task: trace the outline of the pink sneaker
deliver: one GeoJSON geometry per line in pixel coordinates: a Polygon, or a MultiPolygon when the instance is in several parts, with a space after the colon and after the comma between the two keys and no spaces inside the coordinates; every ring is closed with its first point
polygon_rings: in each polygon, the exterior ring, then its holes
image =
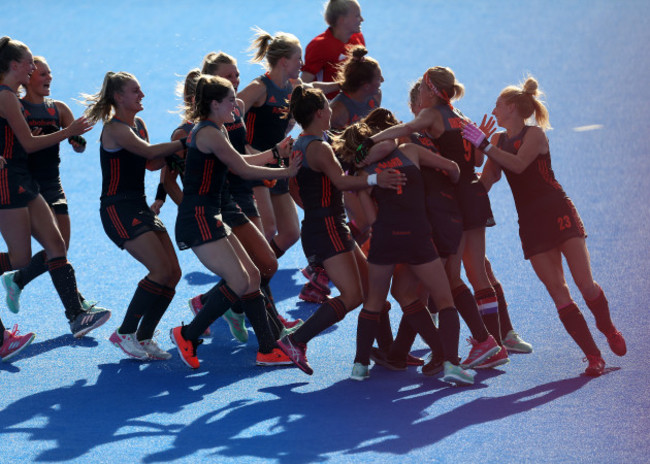
{"type": "Polygon", "coordinates": [[[3,343],[0,347],[0,358],[3,362],[8,361],[17,355],[32,342],[35,337],[35,334],[30,332],[24,335],[19,335],[18,325],[16,324],[11,332],[5,329],[3,343]]]}
{"type": "Polygon", "coordinates": [[[323,294],[328,295],[331,293],[331,289],[329,288],[329,284],[330,280],[324,268],[317,266],[313,266],[309,265],[301,271],[311,284],[321,291],[323,294]]]}
{"type": "Polygon", "coordinates": [[[291,361],[304,372],[309,375],[313,375],[313,370],[309,364],[306,355],[307,346],[304,344],[292,342],[291,336],[286,336],[277,341],[277,344],[281,351],[288,356],[291,361]]]}
{"type": "MultiPolygon", "coordinates": [[[[201,301],[201,296],[203,295],[197,295],[189,300],[188,303],[189,307],[195,317],[203,308],[203,305],[201,301]]],[[[210,336],[211,334],[210,328],[208,327],[204,332],[203,336],[210,336]]]]}
{"type": "Polygon", "coordinates": [[[492,368],[503,365],[509,362],[509,359],[507,350],[504,345],[496,354],[488,358],[480,364],[474,366],[474,369],[485,369],[492,368]]]}
{"type": "Polygon", "coordinates": [[[611,351],[618,356],[623,356],[627,353],[626,343],[624,338],[621,332],[614,330],[614,331],[606,335],[611,351]]]}
{"type": "Polygon", "coordinates": [[[289,321],[282,316],[282,315],[278,314],[278,318],[284,326],[284,327],[288,329],[297,328],[304,323],[302,319],[298,319],[291,321],[289,321]]]}
{"type": "Polygon", "coordinates": [[[592,377],[598,377],[604,373],[605,366],[605,362],[600,355],[588,355],[582,360],[588,362],[588,366],[585,371],[585,375],[592,377]]]}
{"type": "Polygon", "coordinates": [[[303,287],[299,295],[299,298],[304,301],[309,302],[321,304],[328,300],[328,296],[310,282],[307,282],[303,287]]]}
{"type": "Polygon", "coordinates": [[[462,369],[472,368],[480,364],[487,359],[498,353],[501,348],[500,348],[491,334],[485,341],[480,343],[471,337],[467,339],[472,347],[468,356],[461,364],[462,369]]]}

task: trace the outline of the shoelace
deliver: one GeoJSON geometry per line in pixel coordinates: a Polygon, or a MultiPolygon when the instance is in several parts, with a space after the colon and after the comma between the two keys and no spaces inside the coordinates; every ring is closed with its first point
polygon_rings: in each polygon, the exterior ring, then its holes
{"type": "Polygon", "coordinates": [[[19,331],[18,326],[16,323],[13,327],[12,331],[10,333],[10,337],[17,337],[20,332],[19,331]]]}

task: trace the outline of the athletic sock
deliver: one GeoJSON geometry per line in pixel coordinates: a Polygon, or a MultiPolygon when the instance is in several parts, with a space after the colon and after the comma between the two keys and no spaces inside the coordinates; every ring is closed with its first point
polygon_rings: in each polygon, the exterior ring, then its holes
{"type": "Polygon", "coordinates": [[[155,330],[171,302],[175,294],[175,289],[165,286],[161,286],[161,292],[159,296],[144,314],[137,331],[137,340],[148,340],[153,338],[155,330]]]}
{"type": "Polygon", "coordinates": [[[484,289],[476,291],[474,297],[478,307],[482,319],[488,331],[494,338],[496,342],[500,345],[502,344],[501,339],[499,317],[497,296],[492,286],[484,289]]]}
{"type": "Polygon", "coordinates": [[[292,338],[295,342],[306,344],[314,337],[331,326],[342,320],[348,312],[342,300],[338,297],[328,300],[319,306],[315,313],[307,319],[301,327],[297,331],[293,333],[292,338]]]}
{"type": "Polygon", "coordinates": [[[131,334],[136,332],[141,319],[155,304],[160,297],[164,288],[165,287],[145,277],[139,282],[125,314],[121,325],[117,331],[121,334],[131,334]]]}
{"type": "Polygon", "coordinates": [[[616,329],[611,319],[608,301],[601,287],[599,285],[599,294],[595,299],[591,300],[584,299],[588,307],[593,314],[596,320],[596,325],[599,331],[606,335],[616,331],[616,329]]]}
{"type": "Polygon", "coordinates": [[[12,266],[10,262],[9,254],[2,252],[4,253],[0,253],[0,275],[8,271],[12,271],[12,266]]]}
{"type": "Polygon", "coordinates": [[[232,305],[238,298],[234,291],[229,287],[224,280],[215,285],[215,290],[189,325],[183,327],[181,331],[183,337],[187,340],[198,340],[205,331],[215,320],[223,315],[232,305]]]}
{"type": "Polygon", "coordinates": [[[362,307],[358,317],[356,352],[354,363],[360,363],[366,366],[370,364],[370,354],[373,342],[376,337],[377,330],[379,325],[380,313],[376,312],[371,312],[362,307]]]}
{"type": "Polygon", "coordinates": [[[498,310],[500,327],[500,331],[503,337],[509,332],[514,330],[509,315],[508,307],[502,287],[500,283],[498,283],[493,286],[497,296],[498,310]]]}
{"type": "Polygon", "coordinates": [[[5,330],[5,326],[3,324],[1,318],[0,321],[0,345],[1,347],[4,341],[5,330]]]}
{"type": "Polygon", "coordinates": [[[443,347],[440,336],[426,307],[420,300],[416,300],[410,304],[403,307],[404,317],[413,330],[415,330],[430,348],[435,355],[443,356],[443,347]]]}
{"type": "MultiPolygon", "coordinates": [[[[267,323],[271,330],[275,340],[279,339],[284,325],[280,319],[276,308],[273,302],[262,291],[264,306],[266,313],[267,323]]],[[[243,311],[243,306],[237,305],[241,311],[243,311]]]]}
{"type": "Polygon", "coordinates": [[[270,241],[270,245],[272,249],[276,256],[276,260],[277,258],[279,260],[281,256],[283,256],[285,252],[285,250],[280,249],[276,243],[274,238],[270,241]]]}
{"type": "Polygon", "coordinates": [[[459,364],[458,350],[460,326],[460,321],[457,309],[454,307],[448,307],[439,311],[439,332],[444,351],[444,359],[455,365],[459,364]]]}
{"type": "Polygon", "coordinates": [[[270,353],[276,345],[277,338],[272,333],[266,313],[264,297],[260,290],[243,295],[240,299],[242,307],[255,333],[258,340],[259,350],[262,353],[270,353]]]}
{"type": "Polygon", "coordinates": [[[392,345],[388,353],[388,358],[392,360],[402,360],[406,358],[415,340],[417,333],[409,324],[404,314],[402,316],[398,330],[392,345]]]}
{"type": "Polygon", "coordinates": [[[392,330],[389,313],[391,306],[387,300],[384,304],[384,307],[380,314],[379,325],[377,333],[377,340],[378,348],[385,353],[388,353],[393,342],[393,337],[392,330]]]}
{"type": "Polygon", "coordinates": [[[48,269],[54,286],[58,294],[65,309],[65,315],[70,322],[79,314],[83,311],[79,300],[76,279],[74,269],[65,256],[50,259],[47,263],[48,269]]]}
{"type": "Polygon", "coordinates": [[[224,285],[225,282],[222,278],[218,283],[206,292],[206,293],[199,295],[200,300],[202,305],[206,305],[205,304],[212,295],[217,291],[220,286],[224,285]]]}
{"type": "Polygon", "coordinates": [[[47,272],[48,268],[46,264],[47,258],[45,251],[42,250],[33,256],[27,266],[19,270],[14,276],[14,281],[21,290],[30,282],[42,274],[47,272]]]}
{"type": "Polygon", "coordinates": [[[465,322],[469,329],[474,339],[479,342],[482,342],[486,340],[489,334],[481,317],[474,297],[471,292],[465,284],[461,284],[461,285],[452,290],[453,300],[458,312],[465,322]]]}
{"type": "Polygon", "coordinates": [[[600,352],[593,339],[583,315],[574,301],[561,308],[557,308],[560,319],[566,330],[586,355],[596,355],[600,356],[600,352]]]}

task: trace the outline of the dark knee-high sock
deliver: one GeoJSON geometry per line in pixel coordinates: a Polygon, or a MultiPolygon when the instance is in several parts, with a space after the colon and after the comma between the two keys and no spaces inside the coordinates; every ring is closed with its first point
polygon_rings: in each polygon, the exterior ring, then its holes
{"type": "Polygon", "coordinates": [[[378,348],[385,353],[388,353],[393,342],[393,337],[392,330],[389,313],[391,307],[390,303],[386,301],[383,309],[380,314],[379,326],[377,333],[377,340],[378,348]]]}
{"type": "Polygon", "coordinates": [[[275,340],[279,339],[282,331],[285,326],[280,319],[276,308],[272,300],[267,297],[264,292],[262,292],[265,310],[268,323],[273,335],[275,340]]]}
{"type": "Polygon", "coordinates": [[[161,292],[159,296],[144,314],[137,331],[137,340],[147,340],[153,337],[155,330],[171,302],[175,294],[175,289],[165,286],[161,286],[161,292]]]}
{"type": "Polygon", "coordinates": [[[225,284],[225,282],[222,278],[216,285],[211,288],[205,293],[200,295],[200,300],[202,305],[206,305],[205,304],[212,295],[217,291],[219,287],[225,284]]]}
{"type": "Polygon", "coordinates": [[[48,268],[46,264],[47,258],[45,251],[41,250],[32,257],[29,264],[25,267],[19,270],[14,276],[14,280],[20,289],[22,289],[30,282],[37,277],[46,272],[48,268]]]}
{"type": "Polygon", "coordinates": [[[68,262],[66,257],[51,258],[47,263],[48,269],[54,286],[64,306],[66,316],[70,322],[79,314],[83,311],[79,299],[76,279],[74,270],[71,264],[68,262]]]}
{"type": "Polygon", "coordinates": [[[477,291],[474,296],[476,302],[482,319],[488,331],[494,338],[497,343],[501,345],[501,339],[499,317],[497,296],[492,286],[478,291],[477,291]]]}
{"type": "Polygon", "coordinates": [[[258,339],[259,349],[260,353],[270,353],[276,345],[277,337],[272,333],[266,312],[263,293],[259,290],[254,292],[243,295],[240,299],[242,307],[258,339]]]}
{"type": "Polygon", "coordinates": [[[406,358],[415,340],[417,333],[408,322],[406,317],[403,315],[395,338],[388,354],[389,359],[398,360],[402,360],[406,358]]]}
{"type": "Polygon", "coordinates": [[[5,330],[5,326],[3,324],[1,318],[0,321],[0,345],[1,347],[4,341],[5,330]]]}
{"type": "Polygon", "coordinates": [[[479,342],[485,341],[489,335],[484,323],[479,313],[477,304],[471,292],[465,284],[463,284],[452,290],[453,300],[458,312],[465,322],[469,329],[473,338],[479,342]]]}
{"type": "Polygon", "coordinates": [[[591,300],[585,299],[586,304],[595,317],[598,330],[607,335],[617,331],[611,319],[608,301],[601,287],[598,286],[600,293],[595,299],[591,300]]]}
{"type": "Polygon", "coordinates": [[[281,256],[283,256],[286,250],[282,250],[276,243],[274,238],[270,241],[270,245],[276,256],[276,259],[280,259],[281,256]]]}
{"type": "Polygon", "coordinates": [[[504,336],[509,332],[514,330],[511,321],[509,314],[508,307],[502,287],[500,283],[493,286],[497,296],[499,319],[501,335],[504,336]]]}
{"type": "Polygon", "coordinates": [[[439,332],[444,351],[444,360],[450,362],[455,365],[459,364],[458,350],[460,326],[460,321],[457,309],[454,307],[448,307],[439,311],[439,332]]]}
{"type": "Polygon", "coordinates": [[[371,312],[363,308],[360,312],[358,317],[357,336],[357,348],[354,362],[363,364],[364,365],[369,365],[370,361],[370,354],[373,342],[376,337],[377,330],[379,325],[380,313],[376,312],[371,312]]]}
{"type": "Polygon", "coordinates": [[[566,330],[586,355],[596,355],[600,356],[600,352],[593,339],[583,315],[574,301],[561,308],[557,308],[560,319],[566,330]]]}
{"type": "Polygon", "coordinates": [[[184,326],[181,330],[182,336],[187,340],[197,340],[213,322],[227,311],[238,298],[235,292],[229,288],[225,280],[215,285],[216,289],[205,303],[203,307],[188,326],[184,326]]]}
{"type": "Polygon", "coordinates": [[[0,274],[2,274],[13,269],[10,261],[9,255],[10,254],[2,252],[4,253],[0,253],[0,274]]]}
{"type": "Polygon", "coordinates": [[[430,295],[427,301],[427,307],[429,311],[431,314],[435,314],[439,312],[439,310],[436,305],[432,297],[430,295]]]}
{"type": "Polygon", "coordinates": [[[416,331],[430,348],[434,354],[442,357],[443,353],[443,346],[438,331],[433,323],[431,315],[424,304],[418,299],[413,302],[403,307],[404,317],[412,329],[416,331]]]}
{"type": "Polygon", "coordinates": [[[121,325],[117,331],[122,334],[131,334],[136,332],[141,319],[155,304],[160,297],[165,287],[145,277],[139,283],[128,307],[121,325]]]}
{"type": "Polygon", "coordinates": [[[343,302],[338,296],[329,300],[320,305],[314,314],[306,320],[302,326],[295,332],[291,336],[292,340],[296,342],[305,344],[318,334],[340,321],[344,318],[348,311],[343,302]]]}

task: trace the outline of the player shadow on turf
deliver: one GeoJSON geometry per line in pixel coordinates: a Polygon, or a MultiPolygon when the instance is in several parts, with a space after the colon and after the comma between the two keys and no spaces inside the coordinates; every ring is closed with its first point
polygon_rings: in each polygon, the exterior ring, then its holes
{"type": "Polygon", "coordinates": [[[203,344],[201,354],[201,370],[190,371],[176,355],[168,362],[140,362],[130,359],[122,359],[119,363],[98,365],[99,375],[93,385],[86,379],[71,379],[66,386],[25,396],[0,410],[0,441],[6,440],[3,435],[25,433],[29,441],[41,443],[44,448],[34,460],[52,462],[78,459],[96,448],[109,443],[126,443],[143,438],[153,440],[176,437],[187,424],[174,422],[175,415],[205,402],[206,398],[236,382],[255,382],[257,377],[272,370],[282,369],[255,366],[256,343],[254,335],[248,345],[234,345],[228,340],[203,344]],[[163,417],[173,417],[169,422],[163,417]]]}
{"type": "MultiPolygon", "coordinates": [[[[25,360],[42,354],[65,346],[70,346],[74,348],[90,348],[98,346],[98,342],[91,336],[87,336],[80,339],[74,338],[72,334],[64,334],[52,339],[42,340],[44,341],[34,341],[22,352],[18,356],[11,361],[15,363],[21,360],[25,360]]],[[[7,363],[0,363],[0,370],[9,370],[16,372],[20,370],[8,369],[12,364],[7,363]]],[[[38,334],[36,339],[38,340],[38,334]]]]}
{"type": "MultiPolygon", "coordinates": [[[[214,455],[235,458],[258,458],[289,463],[325,462],[332,453],[351,452],[371,440],[397,434],[407,436],[413,431],[408,429],[421,419],[424,411],[442,398],[459,393],[488,388],[485,384],[478,383],[468,389],[453,388],[438,379],[425,377],[413,372],[409,375],[385,371],[385,375],[377,374],[373,371],[371,382],[360,383],[346,379],[320,390],[302,393],[298,389],[309,386],[308,382],[261,388],[260,393],[276,395],[272,400],[260,401],[256,398],[235,401],[223,408],[209,412],[198,418],[179,432],[172,448],[146,456],[144,462],[172,461],[185,458],[203,450],[214,455]]],[[[494,372],[493,376],[503,372],[494,372]]]]}

